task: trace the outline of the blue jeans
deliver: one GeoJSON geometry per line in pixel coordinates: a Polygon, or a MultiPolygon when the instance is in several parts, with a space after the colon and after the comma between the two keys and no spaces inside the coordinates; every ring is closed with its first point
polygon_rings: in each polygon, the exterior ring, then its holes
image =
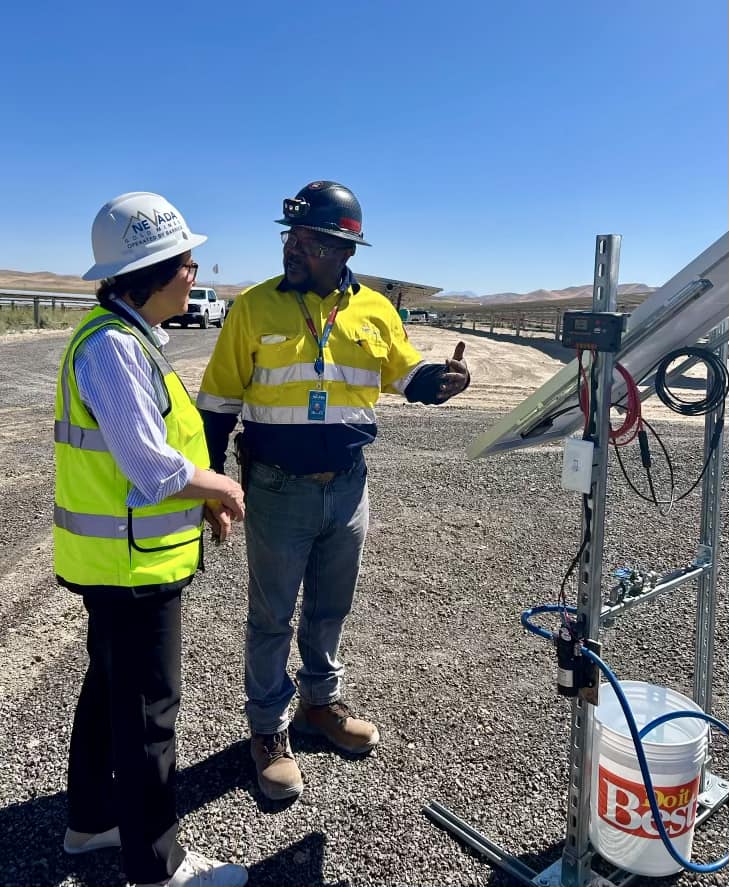
{"type": "Polygon", "coordinates": [[[254,462],[250,469],[246,499],[245,525],[249,571],[249,606],[245,658],[246,709],[252,733],[273,733],[288,727],[288,706],[296,690],[286,668],[293,634],[291,623],[302,580],[303,596],[297,639],[303,667],[297,673],[299,694],[305,702],[319,706],[339,699],[343,666],[336,658],[344,622],[351,609],[369,520],[369,509],[366,465],[362,457],[349,472],[339,474],[326,485],[309,478],[291,476],[274,467],[254,462]]]}

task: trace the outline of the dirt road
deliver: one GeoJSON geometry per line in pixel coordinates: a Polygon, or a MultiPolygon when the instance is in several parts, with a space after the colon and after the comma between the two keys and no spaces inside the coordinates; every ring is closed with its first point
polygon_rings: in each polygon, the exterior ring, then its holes
{"type": "MultiPolygon", "coordinates": [[[[439,831],[420,813],[423,803],[438,799],[538,870],[558,856],[565,828],[569,705],[554,692],[555,661],[548,645],[522,632],[517,619],[524,607],[555,600],[563,575],[580,542],[579,497],[559,489],[560,450],[556,444],[472,463],[463,457],[466,443],[555,372],[567,355],[546,339],[515,345],[514,340],[410,326],[412,340],[428,359],[442,360],[462,336],[474,381],[464,396],[439,409],[384,397],[379,411],[381,435],[368,454],[373,515],[358,597],[343,640],[347,700],[380,723],[383,740],[377,753],[362,761],[346,759],[309,740],[295,740],[307,787],[300,801],[286,809],[267,803],[256,790],[243,711],[241,660],[246,603],[245,550],[240,537],[207,556],[207,568],[186,594],[184,621],[184,693],[179,733],[180,797],[184,841],[202,851],[249,864],[254,885],[459,885],[507,885],[508,880],[439,831]]],[[[50,542],[53,489],[52,421],[56,369],[68,333],[51,332],[0,338],[0,610],[3,616],[0,632],[0,885],[118,885],[124,883],[114,851],[75,861],[59,850],[65,821],[65,761],[72,714],[85,663],[83,607],[54,583],[50,542]]],[[[620,676],[667,684],[691,696],[696,595],[687,588],[626,616],[605,638],[603,654],[620,676]]],[[[699,497],[694,493],[667,519],[631,493],[612,464],[604,570],[629,563],[664,571],[692,560],[698,537],[699,497]]],[[[672,421],[658,408],[658,426],[674,458],[680,485],[687,484],[701,469],[702,422],[672,421]]],[[[721,553],[713,706],[718,716],[729,720],[729,610],[726,551],[721,553]]],[[[191,390],[196,390],[218,331],[173,330],[169,355],[191,390]]],[[[726,850],[728,816],[718,813],[696,837],[696,854],[707,860],[726,850]]],[[[724,741],[714,743],[716,770],[729,776],[729,751],[724,741]]],[[[685,887],[696,882],[686,875],[654,883],[685,887]]],[[[723,873],[707,883],[729,884],[723,873]]]]}

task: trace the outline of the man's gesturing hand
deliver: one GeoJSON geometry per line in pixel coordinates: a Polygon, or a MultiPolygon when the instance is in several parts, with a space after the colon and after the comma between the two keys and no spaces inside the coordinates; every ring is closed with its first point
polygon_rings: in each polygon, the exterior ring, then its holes
{"type": "Polygon", "coordinates": [[[445,367],[440,379],[438,402],[443,402],[464,390],[468,383],[470,378],[466,362],[463,358],[466,348],[464,341],[458,341],[452,358],[445,361],[445,367]]]}

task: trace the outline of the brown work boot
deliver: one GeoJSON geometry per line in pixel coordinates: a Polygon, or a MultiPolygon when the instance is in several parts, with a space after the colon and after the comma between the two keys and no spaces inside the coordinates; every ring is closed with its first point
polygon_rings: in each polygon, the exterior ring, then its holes
{"type": "Polygon", "coordinates": [[[309,705],[301,699],[291,725],[302,733],[324,736],[334,745],[341,750],[353,754],[367,754],[379,743],[379,731],[373,723],[354,717],[348,707],[341,700],[320,706],[309,705]]]}
{"type": "Polygon", "coordinates": [[[251,755],[256,766],[259,787],[264,795],[271,800],[283,800],[297,797],[303,790],[302,776],[292,752],[287,729],[273,734],[253,734],[251,738],[251,755]]]}

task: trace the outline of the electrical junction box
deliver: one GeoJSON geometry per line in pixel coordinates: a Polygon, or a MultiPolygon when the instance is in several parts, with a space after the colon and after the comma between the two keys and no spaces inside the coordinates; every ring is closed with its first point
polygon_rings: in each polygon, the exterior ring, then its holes
{"type": "Polygon", "coordinates": [[[561,485],[563,489],[577,491],[588,495],[591,489],[594,447],[593,442],[572,437],[566,439],[563,457],[563,464],[561,485]]]}
{"type": "Polygon", "coordinates": [[[572,348],[594,349],[600,352],[617,352],[620,348],[622,334],[628,315],[615,312],[568,311],[564,311],[563,320],[562,342],[565,347],[572,348]]]}

